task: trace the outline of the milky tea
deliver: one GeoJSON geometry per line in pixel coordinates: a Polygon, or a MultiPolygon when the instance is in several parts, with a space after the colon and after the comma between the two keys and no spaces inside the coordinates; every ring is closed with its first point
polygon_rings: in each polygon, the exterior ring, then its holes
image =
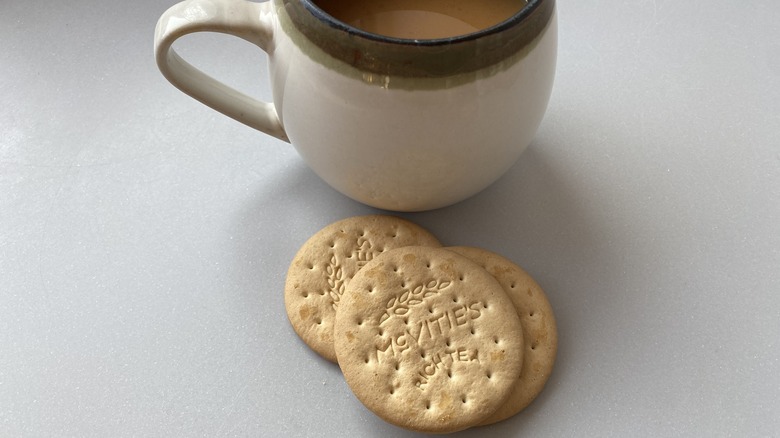
{"type": "Polygon", "coordinates": [[[335,18],[357,28],[373,33],[396,38],[415,39],[431,39],[452,37],[471,33],[500,23],[517,13],[527,5],[527,0],[491,0],[487,1],[477,0],[314,0],[314,3],[335,18]]]}

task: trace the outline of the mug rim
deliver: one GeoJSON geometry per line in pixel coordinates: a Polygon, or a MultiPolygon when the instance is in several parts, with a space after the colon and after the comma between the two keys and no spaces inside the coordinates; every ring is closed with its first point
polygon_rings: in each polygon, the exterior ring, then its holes
{"type": "Polygon", "coordinates": [[[316,4],[314,0],[300,0],[304,7],[317,19],[336,29],[365,39],[382,43],[409,46],[424,46],[431,47],[456,44],[471,41],[494,34],[499,33],[520,23],[528,17],[543,3],[548,0],[527,0],[527,4],[518,12],[501,22],[474,32],[450,37],[423,39],[404,38],[394,37],[366,31],[341,21],[329,14],[316,4]]]}
{"type": "Polygon", "coordinates": [[[414,39],[394,38],[364,31],[335,19],[314,3],[318,0],[273,0],[283,29],[307,55],[334,70],[346,72],[356,69],[351,74],[362,77],[368,74],[370,78],[375,77],[399,77],[437,80],[437,86],[446,86],[455,77],[461,78],[489,68],[489,75],[508,67],[531,53],[540,39],[555,21],[556,0],[529,0],[525,7],[502,22],[469,34],[437,39],[414,39]]]}

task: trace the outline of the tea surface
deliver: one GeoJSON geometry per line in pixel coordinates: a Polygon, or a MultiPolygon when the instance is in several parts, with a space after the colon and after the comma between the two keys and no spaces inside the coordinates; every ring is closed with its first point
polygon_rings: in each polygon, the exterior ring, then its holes
{"type": "Polygon", "coordinates": [[[467,34],[498,24],[520,11],[527,4],[527,0],[493,0],[489,2],[483,2],[471,0],[375,0],[371,1],[349,0],[321,0],[314,2],[329,14],[341,21],[368,32],[397,38],[416,39],[429,39],[444,38],[467,34]]]}

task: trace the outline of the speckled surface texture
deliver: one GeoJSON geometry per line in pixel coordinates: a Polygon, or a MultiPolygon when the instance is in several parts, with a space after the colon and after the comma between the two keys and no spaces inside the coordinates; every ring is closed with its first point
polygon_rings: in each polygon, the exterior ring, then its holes
{"type": "MultiPolygon", "coordinates": [[[[283,304],[284,277],[295,251],[318,229],[343,217],[376,212],[335,193],[307,169],[290,146],[262,135],[201,105],[166,82],[153,63],[152,38],[157,17],[174,2],[157,1],[49,2],[0,2],[0,289],[0,436],[28,437],[51,436],[414,436],[377,418],[354,398],[337,368],[304,346],[288,323],[283,304]]],[[[483,246],[522,265],[544,289],[555,312],[560,342],[555,368],[542,394],[520,416],[489,427],[490,436],[773,436],[780,430],[780,121],[780,3],[773,0],[694,2],[636,0],[557,1],[560,37],[558,72],[548,112],[535,140],[511,171],[483,193],[450,208],[403,216],[430,230],[446,245],[483,246]]],[[[223,35],[196,35],[176,44],[181,54],[204,70],[251,94],[268,97],[262,51],[223,35]]],[[[458,433],[464,437],[484,436],[484,429],[458,433]]]]}

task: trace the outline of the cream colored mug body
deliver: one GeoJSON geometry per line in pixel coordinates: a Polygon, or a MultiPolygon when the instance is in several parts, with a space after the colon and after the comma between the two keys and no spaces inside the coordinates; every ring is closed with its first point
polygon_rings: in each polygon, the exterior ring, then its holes
{"type": "Polygon", "coordinates": [[[155,57],[160,70],[173,85],[207,105],[247,125],[292,144],[310,168],[335,189],[356,200],[378,208],[399,211],[422,211],[450,205],[480,192],[508,170],[531,141],[545,113],[555,74],[557,32],[555,0],[529,0],[528,5],[513,17],[494,26],[464,36],[426,40],[399,39],[368,33],[336,20],[318,7],[315,0],[272,0],[261,4],[242,0],[188,0],[172,7],[160,17],[155,34],[155,57]],[[192,32],[220,32],[234,35],[256,44],[267,53],[274,102],[260,102],[213,79],[187,63],[171,47],[175,40],[192,32]]]}

